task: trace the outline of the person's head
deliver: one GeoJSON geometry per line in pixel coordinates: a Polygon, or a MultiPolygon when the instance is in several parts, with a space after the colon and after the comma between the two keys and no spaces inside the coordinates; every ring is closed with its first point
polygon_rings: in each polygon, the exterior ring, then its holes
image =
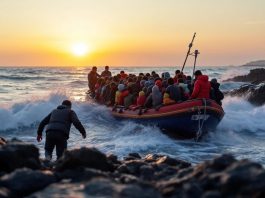
{"type": "Polygon", "coordinates": [[[186,80],[190,81],[188,80],[192,80],[191,76],[188,76],[187,75],[186,80]]]}
{"type": "Polygon", "coordinates": [[[62,103],[62,105],[66,106],[70,108],[71,108],[72,104],[70,100],[64,100],[62,103]]]}
{"type": "Polygon", "coordinates": [[[154,71],[152,71],[151,74],[153,76],[157,73],[154,71]]]}
{"type": "Polygon", "coordinates": [[[165,72],[164,75],[165,80],[166,79],[170,78],[170,76],[169,72],[165,72]]]}
{"type": "Polygon", "coordinates": [[[95,66],[93,66],[92,69],[92,71],[97,71],[97,67],[95,66]]]}
{"type": "Polygon", "coordinates": [[[139,96],[144,96],[145,94],[145,92],[144,91],[140,91],[139,94],[139,96]]]}
{"type": "Polygon", "coordinates": [[[176,75],[180,73],[180,70],[176,70],[175,72],[175,76],[176,75]]]}
{"type": "Polygon", "coordinates": [[[118,90],[121,92],[125,89],[125,85],[123,84],[119,84],[118,86],[118,90]]]}
{"type": "Polygon", "coordinates": [[[120,74],[124,74],[125,73],[122,69],[122,71],[120,71],[120,74]]]}
{"type": "Polygon", "coordinates": [[[196,70],[194,74],[196,78],[197,77],[199,76],[203,74],[202,73],[200,70],[196,70]]]}
{"type": "Polygon", "coordinates": [[[156,80],[155,83],[155,85],[159,87],[160,89],[162,86],[162,81],[160,80],[156,80]]]}
{"type": "Polygon", "coordinates": [[[198,77],[202,75],[202,72],[200,70],[196,70],[198,71],[195,71],[194,76],[195,76],[195,80],[197,80],[198,77]]]}
{"type": "Polygon", "coordinates": [[[109,70],[109,66],[105,66],[105,70],[108,71],[109,70]]]}
{"type": "Polygon", "coordinates": [[[168,78],[167,82],[169,86],[170,85],[173,85],[174,83],[174,82],[173,78],[168,78]]]}
{"type": "Polygon", "coordinates": [[[216,84],[217,83],[217,79],[216,78],[212,78],[214,79],[210,79],[212,80],[210,81],[212,84],[216,84]]]}

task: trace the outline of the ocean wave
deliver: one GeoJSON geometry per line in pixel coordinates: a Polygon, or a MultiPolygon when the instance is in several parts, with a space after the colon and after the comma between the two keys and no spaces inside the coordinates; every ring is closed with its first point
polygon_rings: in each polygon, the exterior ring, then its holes
{"type": "Polygon", "coordinates": [[[1,79],[6,80],[18,81],[29,80],[42,80],[46,78],[44,77],[36,76],[28,77],[30,76],[26,76],[10,75],[0,75],[0,81],[1,79]]]}

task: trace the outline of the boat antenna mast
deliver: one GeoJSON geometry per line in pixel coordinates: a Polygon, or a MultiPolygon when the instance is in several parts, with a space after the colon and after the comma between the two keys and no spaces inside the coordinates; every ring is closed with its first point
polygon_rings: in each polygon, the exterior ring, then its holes
{"type": "Polygon", "coordinates": [[[193,70],[192,75],[192,80],[194,78],[194,74],[196,65],[197,58],[200,53],[197,49],[193,52],[194,53],[189,54],[195,57],[194,62],[193,70]]]}
{"type": "Polygon", "coordinates": [[[189,47],[188,51],[187,52],[185,60],[182,67],[181,72],[183,72],[187,59],[190,54],[191,56],[190,52],[191,48],[192,48],[194,39],[195,39],[196,33],[196,31],[193,36],[192,40],[188,47],[189,47]]]}

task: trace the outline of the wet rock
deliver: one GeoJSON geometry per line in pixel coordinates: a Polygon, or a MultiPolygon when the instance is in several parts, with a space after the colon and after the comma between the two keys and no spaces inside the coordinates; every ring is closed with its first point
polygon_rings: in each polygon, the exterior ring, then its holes
{"type": "Polygon", "coordinates": [[[160,167],[159,172],[157,168],[155,168],[155,173],[154,178],[155,176],[156,180],[166,179],[170,179],[171,177],[176,175],[178,173],[179,169],[179,168],[166,165],[167,164],[164,164],[159,166],[160,167]]]}
{"type": "Polygon", "coordinates": [[[252,184],[261,182],[261,186],[264,190],[265,184],[264,180],[265,178],[265,171],[261,165],[257,163],[251,162],[247,160],[242,160],[234,163],[229,167],[225,170],[225,174],[222,175],[221,180],[221,189],[224,194],[233,194],[235,193],[235,189],[237,189],[237,192],[241,192],[241,191],[246,193],[245,189],[249,187],[249,185],[253,187],[252,184]],[[257,182],[256,178],[259,177],[258,181],[257,182]]]}
{"type": "Polygon", "coordinates": [[[140,160],[131,160],[129,161],[125,161],[124,164],[126,167],[128,171],[128,173],[135,175],[139,175],[140,173],[140,167],[144,165],[146,165],[146,163],[144,161],[140,160]]]}
{"type": "Polygon", "coordinates": [[[8,143],[7,144],[0,147],[0,162],[1,160],[0,167],[0,171],[10,172],[18,168],[25,167],[33,169],[40,169],[39,150],[34,145],[21,142],[17,141],[12,141],[8,143]]]}
{"type": "Polygon", "coordinates": [[[141,179],[146,180],[153,180],[154,178],[154,172],[155,172],[153,167],[150,165],[143,165],[141,166],[139,172],[140,170],[140,175],[141,179]]]}
{"type": "Polygon", "coordinates": [[[226,80],[227,81],[245,82],[249,82],[253,84],[259,84],[265,81],[265,69],[263,68],[257,68],[259,69],[254,69],[250,70],[250,73],[246,75],[241,76],[237,76],[233,78],[226,80]]]}
{"type": "Polygon", "coordinates": [[[56,182],[56,179],[52,172],[48,171],[45,171],[33,170],[26,168],[22,168],[24,169],[18,169],[11,173],[4,176],[0,178],[0,186],[2,186],[6,188],[11,192],[11,196],[15,197],[19,197],[24,196],[36,191],[40,190],[44,188],[50,184],[56,182]]]}
{"type": "Polygon", "coordinates": [[[237,161],[236,160],[232,155],[228,154],[224,154],[220,156],[215,158],[214,159],[210,161],[209,166],[210,167],[216,170],[223,170],[225,169],[233,163],[237,161]]]}
{"type": "Polygon", "coordinates": [[[234,96],[244,97],[251,103],[255,105],[261,106],[261,105],[265,104],[265,69],[263,68],[259,68],[261,69],[256,69],[250,70],[250,72],[248,75],[240,76],[235,77],[231,79],[226,80],[229,81],[248,82],[252,84],[249,84],[243,85],[239,88],[233,90],[228,93],[229,95],[234,96]]]}
{"type": "Polygon", "coordinates": [[[183,186],[183,194],[184,196],[182,197],[189,197],[198,198],[202,196],[203,192],[203,190],[199,184],[195,182],[191,182],[189,183],[185,183],[183,186]]]}
{"type": "Polygon", "coordinates": [[[133,157],[137,159],[141,159],[141,156],[137,153],[130,153],[127,155],[133,157]]]}
{"type": "Polygon", "coordinates": [[[126,165],[124,164],[123,164],[121,165],[117,168],[117,171],[120,173],[129,173],[129,172],[126,165]]]}
{"type": "Polygon", "coordinates": [[[202,198],[221,198],[222,197],[220,192],[218,191],[206,191],[202,196],[202,198]]]}
{"type": "Polygon", "coordinates": [[[139,178],[135,176],[127,174],[122,174],[117,180],[119,183],[126,184],[139,183],[139,178]]]}
{"type": "Polygon", "coordinates": [[[117,155],[111,154],[107,156],[107,159],[110,163],[115,164],[119,164],[120,166],[121,162],[117,159],[119,158],[116,156],[117,155]]]}
{"type": "Polygon", "coordinates": [[[2,137],[0,137],[0,146],[2,146],[6,144],[8,142],[2,137]]]}
{"type": "Polygon", "coordinates": [[[265,104],[265,83],[262,83],[258,85],[247,84],[249,85],[242,85],[240,88],[236,89],[233,90],[229,92],[229,95],[233,96],[237,96],[246,98],[249,102],[255,105],[261,106],[261,105],[265,104]]]}
{"type": "Polygon", "coordinates": [[[62,172],[56,172],[55,175],[58,180],[68,179],[72,182],[78,182],[91,180],[92,178],[101,177],[108,177],[107,173],[101,171],[96,169],[93,169],[81,167],[73,170],[69,169],[68,169],[62,172]]]}
{"type": "Polygon", "coordinates": [[[137,153],[129,153],[128,156],[124,157],[124,160],[127,161],[141,159],[141,156],[137,153]]]}
{"type": "Polygon", "coordinates": [[[154,188],[150,186],[144,186],[137,184],[130,184],[128,185],[118,184],[111,180],[107,179],[94,179],[88,182],[70,184],[72,183],[62,183],[54,184],[42,191],[34,194],[30,196],[31,198],[54,197],[74,197],[78,198],[89,197],[104,197],[108,198],[113,197],[140,198],[138,197],[149,198],[159,198],[160,196],[158,191],[154,188]]]}
{"type": "Polygon", "coordinates": [[[191,166],[191,164],[187,162],[177,159],[172,158],[168,156],[164,156],[160,158],[159,158],[156,163],[159,164],[166,164],[172,166],[178,166],[180,168],[186,168],[191,166]]]}
{"type": "Polygon", "coordinates": [[[154,154],[149,154],[145,156],[144,159],[146,162],[154,162],[158,160],[158,159],[162,157],[162,155],[154,154]]]}
{"type": "Polygon", "coordinates": [[[0,198],[6,198],[11,197],[11,193],[8,189],[4,187],[0,187],[0,198]]]}
{"type": "Polygon", "coordinates": [[[112,164],[108,162],[106,155],[102,153],[95,148],[87,148],[83,147],[83,148],[67,151],[63,154],[62,158],[59,159],[55,167],[56,171],[62,171],[68,169],[74,169],[80,167],[85,167],[97,169],[104,171],[113,171],[114,168],[112,164]]]}

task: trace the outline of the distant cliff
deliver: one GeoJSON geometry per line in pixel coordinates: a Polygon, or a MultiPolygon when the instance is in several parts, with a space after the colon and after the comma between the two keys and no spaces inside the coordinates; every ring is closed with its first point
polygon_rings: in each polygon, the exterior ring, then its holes
{"type": "Polygon", "coordinates": [[[265,60],[260,60],[256,61],[252,61],[241,66],[253,66],[253,67],[257,66],[261,67],[265,67],[265,60]]]}

